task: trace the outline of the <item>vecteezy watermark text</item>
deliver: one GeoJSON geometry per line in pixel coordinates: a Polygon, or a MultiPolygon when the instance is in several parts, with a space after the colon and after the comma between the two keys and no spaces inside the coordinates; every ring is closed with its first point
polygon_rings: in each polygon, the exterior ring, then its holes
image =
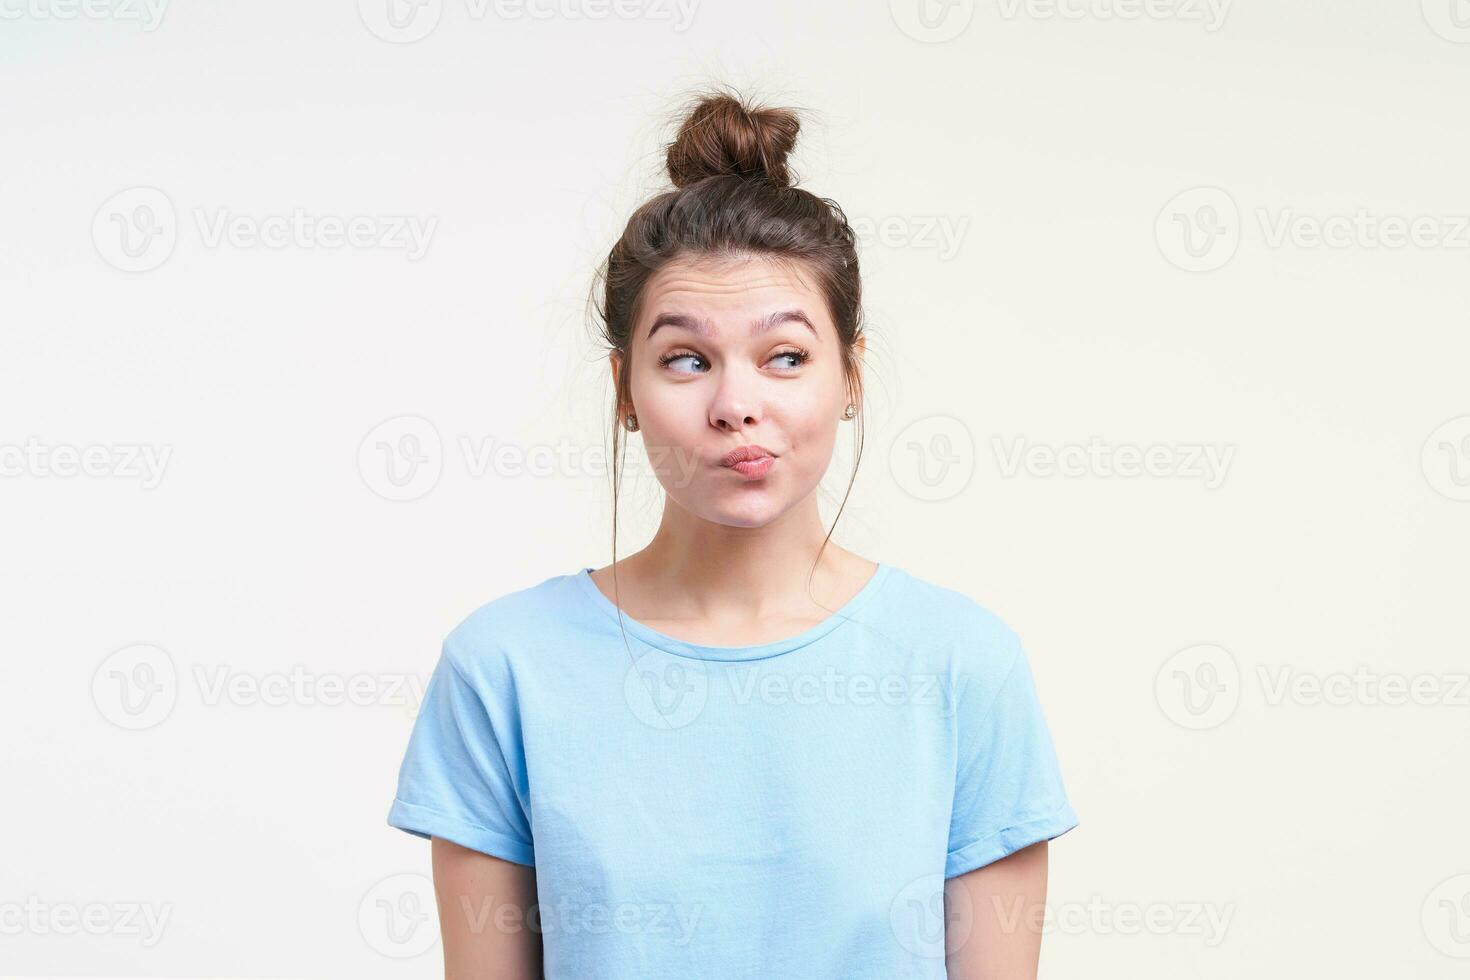
{"type": "Polygon", "coordinates": [[[1023,437],[1016,437],[1008,448],[1001,437],[995,436],[992,443],[1001,474],[1004,478],[1013,478],[1023,471],[1034,477],[1084,477],[1088,476],[1136,478],[1142,476],[1201,480],[1207,489],[1215,489],[1223,483],[1235,452],[1234,445],[1217,446],[1206,444],[1155,444],[1146,447],[1132,444],[1109,445],[1094,436],[1087,444],[1049,445],[1029,445],[1023,437]]]}
{"type": "Polygon", "coordinates": [[[995,0],[1002,19],[1012,20],[1022,16],[1035,20],[1093,20],[1106,21],[1167,20],[1201,24],[1205,31],[1213,33],[1223,26],[1232,4],[1232,0],[995,0]]]}
{"type": "MultiPolygon", "coordinates": [[[[1257,207],[1251,212],[1259,241],[1266,249],[1394,251],[1404,249],[1454,252],[1470,249],[1470,214],[1394,214],[1360,206],[1331,213],[1308,213],[1289,206],[1273,208],[1257,207]]],[[[1243,217],[1241,208],[1230,193],[1218,187],[1198,186],[1174,195],[1155,218],[1155,236],[1160,252],[1172,265],[1190,272],[1209,272],[1222,268],[1235,257],[1252,223],[1243,217]]]]}
{"type": "MultiPolygon", "coordinates": [[[[529,21],[603,21],[611,19],[671,24],[674,32],[683,33],[692,23],[700,0],[464,0],[464,16],[475,23],[492,18],[500,22],[529,21]]],[[[445,9],[445,0],[358,0],[358,9],[363,25],[378,39],[397,44],[413,43],[429,36],[439,25],[445,9]]]]}
{"type": "Polygon", "coordinates": [[[139,22],[146,33],[158,29],[170,0],[0,0],[0,20],[71,21],[81,19],[100,21],[106,20],[126,22],[131,21],[139,22]]]}
{"type": "Polygon", "coordinates": [[[0,901],[0,935],[74,935],[81,933],[97,936],[138,937],[141,945],[149,949],[159,943],[173,909],[173,904],[124,901],[62,902],[48,901],[32,894],[21,901],[0,901]]]}
{"type": "Polygon", "coordinates": [[[1235,903],[1153,901],[1149,902],[1113,901],[1094,895],[1085,902],[1031,904],[1024,897],[1008,900],[993,895],[991,899],[996,920],[1002,932],[1010,934],[1025,930],[1035,933],[1054,931],[1069,935],[1139,935],[1200,937],[1204,946],[1213,948],[1221,944],[1236,910],[1235,903]]]}
{"type": "Polygon", "coordinates": [[[930,215],[890,215],[879,217],[855,215],[850,218],[849,224],[861,248],[866,249],[876,245],[895,250],[933,251],[940,261],[949,261],[959,253],[972,220],[966,215],[930,215]]]}
{"type": "MultiPolygon", "coordinates": [[[[436,488],[447,465],[454,464],[471,478],[522,479],[567,479],[604,478],[611,470],[610,450],[600,444],[585,444],[566,439],[543,443],[527,443],[487,436],[459,435],[448,449],[435,423],[421,416],[404,415],[384,420],[369,431],[358,445],[357,464],[362,483],[372,492],[385,500],[403,502],[421,499],[436,488]]],[[[645,446],[645,452],[628,454],[620,469],[623,474],[656,475],[666,486],[687,487],[701,468],[713,465],[709,459],[702,459],[676,446],[645,446]]]]}
{"type": "Polygon", "coordinates": [[[624,679],[624,700],[636,718],[657,729],[679,729],[698,720],[714,696],[722,703],[746,706],[753,703],[772,706],[780,710],[799,710],[814,706],[881,709],[909,707],[939,707],[953,703],[955,693],[940,674],[917,672],[847,672],[830,665],[818,671],[769,669],[764,666],[712,670],[702,661],[685,659],[659,651],[645,654],[626,668],[624,679]]]}
{"type": "Polygon", "coordinates": [[[297,206],[288,214],[263,215],[235,214],[224,208],[210,210],[195,208],[193,214],[201,240],[206,247],[216,248],[225,243],[235,248],[342,248],[395,250],[404,252],[407,260],[416,261],[425,255],[438,221],[437,217],[405,214],[359,215],[348,216],[311,214],[297,206]]]}
{"type": "MultiPolygon", "coordinates": [[[[1210,33],[1221,30],[1234,0],[994,0],[995,11],[1002,21],[1028,20],[1041,23],[1062,21],[1133,22],[1144,20],[1197,24],[1210,33]]],[[[900,31],[915,40],[926,43],[943,43],[964,34],[974,19],[979,0],[889,0],[890,15],[900,31]]]]}
{"type": "MultiPolygon", "coordinates": [[[[1463,672],[1420,672],[1383,671],[1362,663],[1343,669],[1320,671],[1303,670],[1291,664],[1257,664],[1254,673],[1261,702],[1267,708],[1385,708],[1470,709],[1470,674],[1463,672]]],[[[1250,675],[1243,672],[1233,654],[1219,644],[1198,644],[1176,652],[1162,664],[1155,678],[1155,699],[1165,717],[1181,727],[1196,731],[1218,728],[1233,716],[1242,700],[1250,675]]]]}
{"type": "MultiPolygon", "coordinates": [[[[190,211],[199,244],[206,249],[339,250],[402,252],[410,262],[424,258],[438,224],[437,216],[393,213],[340,214],[310,211],[297,205],[288,211],[258,214],[237,212],[225,207],[195,207],[190,211]]],[[[176,250],[181,223],[171,198],[156,187],[139,186],[123,190],[105,201],[94,214],[91,231],[95,249],[106,263],[124,272],[145,272],[160,267],[176,250]]]]}
{"type": "MultiPolygon", "coordinates": [[[[313,671],[299,664],[282,671],[241,671],[230,666],[194,664],[190,673],[200,702],[206,707],[230,706],[235,707],[394,707],[409,718],[416,716],[427,690],[428,676],[410,673],[313,671]]],[[[104,719],[121,728],[134,731],[152,728],[170,717],[184,685],[171,655],[153,644],[136,644],[117,650],[104,659],[93,674],[92,689],[93,702],[104,719]]]]}
{"type": "Polygon", "coordinates": [[[528,930],[539,934],[578,933],[668,936],[669,945],[683,946],[688,944],[696,928],[704,907],[702,903],[632,902],[574,902],[566,895],[561,895],[554,903],[540,902],[525,910],[513,903],[497,902],[493,896],[482,897],[476,908],[466,896],[460,896],[460,906],[471,932],[478,935],[492,928],[497,932],[512,933],[528,930]]]}
{"type": "Polygon", "coordinates": [[[70,478],[79,476],[93,478],[137,479],[142,489],[151,490],[161,483],[173,449],[170,445],[115,443],[83,445],[44,443],[33,435],[23,444],[0,444],[0,477],[70,478]]]}

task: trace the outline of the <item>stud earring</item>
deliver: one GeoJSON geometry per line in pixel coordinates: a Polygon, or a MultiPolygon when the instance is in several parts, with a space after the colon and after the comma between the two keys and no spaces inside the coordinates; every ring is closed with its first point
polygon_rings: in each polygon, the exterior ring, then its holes
{"type": "Polygon", "coordinates": [[[850,420],[854,418],[857,413],[857,406],[850,402],[846,407],[842,417],[845,420],[850,420]]]}
{"type": "Polygon", "coordinates": [[[635,413],[629,413],[624,420],[624,425],[628,432],[633,432],[638,431],[639,427],[635,413]]]}

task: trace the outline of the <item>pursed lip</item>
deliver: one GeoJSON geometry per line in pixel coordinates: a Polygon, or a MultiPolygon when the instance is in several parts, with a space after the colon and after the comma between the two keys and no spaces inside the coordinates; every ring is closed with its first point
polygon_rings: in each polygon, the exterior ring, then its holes
{"type": "Polygon", "coordinates": [[[775,455],[764,447],[753,444],[739,447],[724,455],[720,461],[720,466],[731,467],[738,463],[767,457],[771,457],[775,455]]]}

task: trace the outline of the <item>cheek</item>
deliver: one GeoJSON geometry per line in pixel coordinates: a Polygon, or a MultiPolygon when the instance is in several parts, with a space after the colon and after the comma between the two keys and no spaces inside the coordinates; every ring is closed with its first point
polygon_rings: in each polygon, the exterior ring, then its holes
{"type": "Polygon", "coordinates": [[[676,442],[694,437],[707,424],[706,403],[693,396],[694,386],[659,387],[639,399],[639,418],[647,433],[662,434],[669,441],[676,442]]]}
{"type": "Polygon", "coordinates": [[[790,406],[775,419],[776,423],[786,440],[788,449],[802,466],[825,466],[834,444],[837,433],[836,414],[839,410],[833,410],[826,397],[810,399],[799,406],[790,406]]]}
{"type": "Polygon", "coordinates": [[[641,419],[646,416],[651,423],[667,426],[683,425],[691,414],[699,414],[695,403],[697,396],[694,385],[676,385],[661,383],[664,379],[650,369],[646,375],[635,374],[633,381],[636,405],[641,419]]]}
{"type": "Polygon", "coordinates": [[[813,386],[793,393],[789,402],[782,408],[781,415],[792,427],[808,434],[824,432],[829,429],[842,408],[836,404],[838,396],[829,386],[813,386]]]}

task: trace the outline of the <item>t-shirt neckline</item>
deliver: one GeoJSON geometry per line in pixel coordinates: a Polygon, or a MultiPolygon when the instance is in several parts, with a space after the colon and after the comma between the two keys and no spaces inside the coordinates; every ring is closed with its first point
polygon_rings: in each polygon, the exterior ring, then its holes
{"type": "Polygon", "coordinates": [[[892,566],[876,561],[876,569],[865,584],[841,607],[818,623],[793,636],[761,644],[744,646],[716,646],[692,643],[669,636],[619,611],[618,607],[604,594],[590,576],[593,567],[582,567],[573,577],[583,593],[600,609],[616,622],[620,619],[627,633],[656,648],[672,654],[706,660],[725,661],[742,661],[763,659],[792,651],[808,645],[847,621],[855,611],[873,596],[889,576],[892,566]]]}

